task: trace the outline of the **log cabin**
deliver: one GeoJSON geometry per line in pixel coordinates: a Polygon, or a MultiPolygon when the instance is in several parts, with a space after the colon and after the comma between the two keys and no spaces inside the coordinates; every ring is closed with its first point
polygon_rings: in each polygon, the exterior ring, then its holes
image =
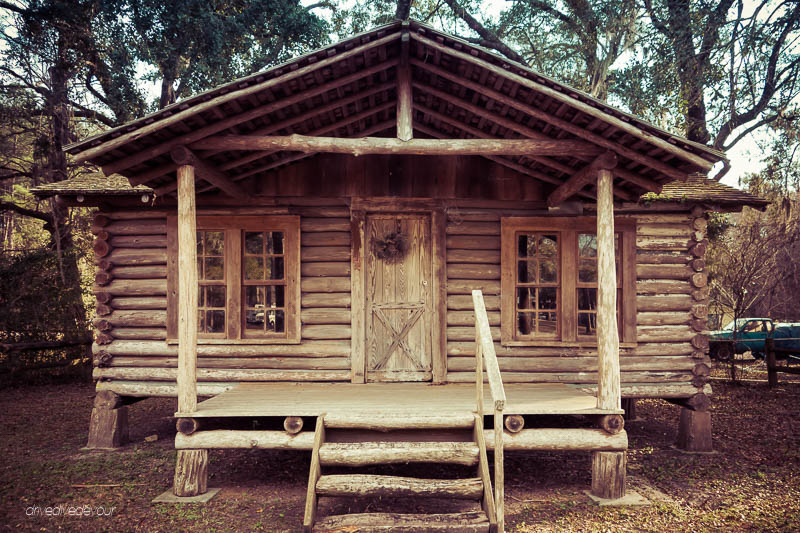
{"type": "Polygon", "coordinates": [[[704,261],[708,212],[763,208],[764,200],[705,178],[725,154],[665,131],[489,51],[413,21],[398,21],[196,96],[67,147],[73,160],[98,166],[103,172],[40,187],[35,192],[70,205],[94,206],[97,317],[93,349],[97,390],[88,447],[111,448],[125,440],[128,404],[146,397],[177,397],[175,496],[206,493],[208,450],[231,448],[312,450],[304,529],[373,524],[450,524],[454,531],[503,531],[504,450],[582,450],[592,454],[592,495],[610,500],[624,496],[627,440],[622,416],[636,398],[662,398],[680,405],[679,447],[705,452],[711,447],[707,346],[708,281],[704,261]],[[342,494],[443,496],[476,500],[476,513],[316,517],[317,498],[342,494]],[[475,464],[474,479],[438,480],[326,474],[327,466],[411,462],[475,464]],[[536,417],[555,414],[591,421],[588,427],[541,427],[536,417]],[[283,422],[283,428],[247,430],[228,422],[253,418],[283,422]]]}

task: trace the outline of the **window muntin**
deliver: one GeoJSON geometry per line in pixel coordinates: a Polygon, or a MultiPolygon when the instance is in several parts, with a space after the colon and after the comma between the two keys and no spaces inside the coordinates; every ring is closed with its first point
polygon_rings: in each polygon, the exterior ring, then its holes
{"type": "Polygon", "coordinates": [[[242,282],[244,293],[244,327],[247,335],[284,333],[285,329],[286,280],[284,273],[284,233],[277,231],[256,232],[252,231],[244,231],[243,264],[242,282]]]}
{"type": "Polygon", "coordinates": [[[225,268],[225,230],[203,230],[197,232],[198,290],[198,334],[212,336],[224,336],[226,331],[226,291],[225,268]]]}
{"type": "MultiPolygon", "coordinates": [[[[580,339],[587,339],[596,338],[597,316],[597,291],[598,281],[597,258],[597,240],[596,233],[586,233],[580,232],[577,236],[577,280],[576,284],[577,298],[577,334],[580,339]]],[[[615,232],[615,257],[617,281],[617,322],[621,332],[622,319],[620,314],[622,298],[621,283],[622,275],[620,263],[620,234],[615,232]]]]}

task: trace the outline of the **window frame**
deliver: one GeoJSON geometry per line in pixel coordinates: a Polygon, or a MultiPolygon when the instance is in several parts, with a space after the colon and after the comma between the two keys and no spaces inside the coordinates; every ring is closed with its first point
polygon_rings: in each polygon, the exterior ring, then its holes
{"type": "MultiPolygon", "coordinates": [[[[597,346],[597,339],[588,339],[577,334],[578,310],[577,294],[578,282],[578,235],[582,233],[596,233],[596,217],[590,216],[573,217],[502,217],[501,222],[501,344],[505,346],[597,346]],[[517,245],[516,238],[518,232],[544,233],[557,234],[559,240],[560,278],[557,297],[559,302],[557,338],[539,337],[518,338],[516,328],[517,245]]],[[[619,234],[620,269],[618,273],[620,296],[620,343],[636,343],[636,219],[628,217],[615,217],[615,233],[619,234]]]]}
{"type": "MultiPolygon", "coordinates": [[[[226,326],[224,335],[198,333],[198,344],[299,344],[301,339],[300,301],[301,297],[300,276],[300,217],[295,215],[258,216],[197,215],[195,228],[199,231],[211,231],[216,230],[225,232],[224,273],[226,292],[226,326]],[[285,331],[283,335],[249,335],[244,326],[245,313],[244,308],[243,257],[244,231],[280,231],[284,233],[284,278],[285,282],[284,311],[285,331]]],[[[167,320],[167,342],[173,344],[177,342],[178,275],[177,264],[177,216],[172,214],[168,217],[167,320]]]]}

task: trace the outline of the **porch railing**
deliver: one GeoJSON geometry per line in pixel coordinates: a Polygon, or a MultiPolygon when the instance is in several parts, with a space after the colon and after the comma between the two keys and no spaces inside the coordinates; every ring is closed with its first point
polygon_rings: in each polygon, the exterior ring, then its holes
{"type": "Polygon", "coordinates": [[[475,334],[476,344],[475,348],[476,364],[476,410],[481,426],[481,434],[484,411],[484,392],[483,381],[484,367],[487,376],[492,403],[494,426],[494,499],[498,530],[504,532],[504,450],[503,446],[504,430],[504,424],[503,413],[506,401],[505,393],[486,311],[482,290],[472,290],[475,319],[475,334]]]}

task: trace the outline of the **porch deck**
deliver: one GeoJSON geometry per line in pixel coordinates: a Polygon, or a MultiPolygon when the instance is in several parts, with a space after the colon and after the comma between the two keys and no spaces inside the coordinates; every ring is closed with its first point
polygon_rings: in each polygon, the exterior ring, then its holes
{"type": "MultiPolygon", "coordinates": [[[[357,384],[349,383],[317,383],[274,382],[270,383],[241,383],[229,390],[198,404],[194,412],[180,415],[198,418],[223,417],[315,416],[325,413],[414,414],[443,414],[471,412],[475,411],[476,389],[474,384],[380,383],[357,384]]],[[[597,409],[595,396],[576,387],[560,383],[542,383],[538,384],[506,384],[505,389],[507,399],[504,414],[536,415],[569,414],[622,414],[622,410],[597,409]]],[[[485,384],[484,397],[486,413],[493,413],[489,388],[485,384]]]]}

